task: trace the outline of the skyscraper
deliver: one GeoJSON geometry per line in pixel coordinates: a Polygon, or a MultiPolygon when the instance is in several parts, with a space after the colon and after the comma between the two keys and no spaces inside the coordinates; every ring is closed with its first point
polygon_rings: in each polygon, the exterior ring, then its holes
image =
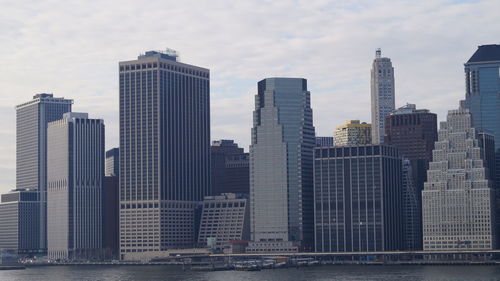
{"type": "Polygon", "coordinates": [[[315,144],[315,133],[313,125],[312,110],[310,106],[310,93],[307,89],[307,80],[299,78],[268,78],[258,82],[258,93],[255,98],[255,107],[252,132],[252,140],[250,148],[250,179],[251,235],[252,240],[246,252],[284,251],[312,250],[313,244],[313,151],[315,144]]]}
{"type": "MultiPolygon", "coordinates": [[[[493,135],[495,140],[495,176],[493,184],[496,191],[496,223],[497,239],[500,239],[500,120],[500,101],[499,97],[500,89],[500,45],[492,45],[480,45],[476,51],[464,65],[466,90],[465,99],[462,104],[466,108],[468,108],[472,117],[473,126],[479,132],[483,132],[493,135]]],[[[496,245],[500,244],[499,240],[496,245]]]]}
{"type": "Polygon", "coordinates": [[[32,100],[16,106],[16,188],[23,190],[39,190],[40,209],[39,214],[40,240],[39,244],[42,250],[46,252],[47,246],[46,227],[47,223],[46,216],[47,208],[46,203],[47,199],[46,195],[47,187],[47,123],[61,119],[64,113],[71,111],[73,100],[61,98],[56,98],[51,94],[42,93],[34,96],[32,100]]]}
{"type": "Polygon", "coordinates": [[[395,108],[395,94],[394,71],[391,60],[385,57],[381,57],[381,49],[376,49],[376,57],[373,62],[371,72],[371,108],[372,130],[372,142],[375,144],[384,143],[385,120],[385,116],[389,115],[395,108]]]}
{"type": "Polygon", "coordinates": [[[48,257],[56,259],[96,259],[102,257],[102,196],[104,181],[104,143],[105,139],[103,119],[89,119],[86,113],[69,113],[64,114],[63,119],[49,123],[47,132],[48,144],[47,154],[48,164],[47,183],[48,229],[47,233],[48,241],[48,257]]]}
{"type": "Polygon", "coordinates": [[[210,131],[209,70],[179,62],[175,51],[148,51],[136,60],[119,62],[120,98],[120,246],[121,258],[126,259],[146,258],[158,255],[160,251],[176,248],[192,247],[195,242],[194,212],[197,202],[210,193],[210,131]]]}
{"type": "Polygon", "coordinates": [[[218,140],[212,142],[211,151],[211,179],[212,195],[218,195],[225,193],[249,194],[249,154],[244,152],[243,148],[239,148],[237,144],[232,140],[218,140]]]}
{"type": "Polygon", "coordinates": [[[412,104],[408,104],[395,110],[385,118],[385,144],[397,147],[405,159],[403,172],[404,178],[403,195],[403,199],[405,226],[404,230],[405,238],[405,249],[410,250],[418,250],[422,248],[421,213],[421,192],[427,177],[427,170],[432,159],[432,151],[437,140],[437,115],[425,109],[416,109],[416,105],[412,104]]]}
{"type": "Polygon", "coordinates": [[[107,151],[106,150],[105,161],[105,176],[110,177],[114,176],[118,177],[119,175],[119,148],[113,148],[107,151]]]}
{"type": "Polygon", "coordinates": [[[497,154],[500,152],[500,100],[498,96],[500,92],[500,45],[484,45],[479,47],[469,60],[464,64],[465,68],[466,99],[464,105],[469,110],[472,117],[473,127],[479,131],[483,131],[491,134],[495,137],[497,154]]]}
{"type": "Polygon", "coordinates": [[[371,132],[371,125],[364,122],[362,123],[358,120],[347,120],[344,125],[337,127],[334,133],[335,145],[338,146],[366,145],[372,143],[371,132]]]}
{"type": "Polygon", "coordinates": [[[402,159],[397,148],[383,145],[363,145],[328,148],[316,148],[314,170],[315,248],[316,252],[353,252],[388,251],[401,250],[403,246],[402,174],[402,159]]]}
{"type": "Polygon", "coordinates": [[[483,149],[483,145],[487,145],[490,141],[481,144],[476,129],[472,127],[471,115],[467,109],[449,110],[446,122],[441,122],[438,137],[433,154],[433,158],[428,171],[428,179],[424,186],[422,194],[423,203],[423,250],[495,249],[494,215],[494,192],[488,179],[488,171],[484,153],[489,149],[483,149]]]}

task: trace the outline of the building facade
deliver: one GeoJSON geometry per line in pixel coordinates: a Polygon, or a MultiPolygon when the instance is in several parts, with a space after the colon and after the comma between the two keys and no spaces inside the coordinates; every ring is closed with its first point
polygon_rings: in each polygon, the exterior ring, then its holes
{"type": "Polygon", "coordinates": [[[113,148],[107,151],[106,150],[105,159],[105,176],[108,177],[119,177],[119,148],[113,148]]]}
{"type": "Polygon", "coordinates": [[[102,196],[104,181],[104,124],[102,119],[89,119],[87,113],[65,113],[63,119],[48,123],[48,189],[47,193],[48,197],[47,203],[48,207],[48,256],[53,259],[78,260],[99,259],[103,257],[103,246],[102,237],[103,233],[102,206],[102,196]]]}
{"type": "Polygon", "coordinates": [[[423,206],[423,250],[454,250],[471,249],[478,250],[495,248],[494,214],[494,191],[491,183],[488,179],[488,171],[485,159],[484,151],[478,137],[476,129],[472,127],[471,115],[467,109],[461,108],[457,110],[449,110],[446,122],[441,122],[438,134],[438,140],[433,151],[433,158],[428,171],[428,179],[424,186],[422,194],[423,206]]]}
{"type": "Polygon", "coordinates": [[[221,251],[224,249],[224,245],[230,241],[250,240],[250,224],[248,196],[229,193],[225,193],[217,196],[206,196],[202,204],[202,210],[198,238],[198,246],[204,247],[211,246],[213,249],[221,251]],[[212,242],[214,245],[207,245],[212,242]]]}
{"type": "Polygon", "coordinates": [[[391,60],[388,58],[381,56],[381,50],[377,49],[375,58],[372,64],[371,75],[371,100],[372,142],[375,144],[384,143],[385,117],[391,113],[395,108],[395,93],[394,70],[391,60]]]}
{"type": "Polygon", "coordinates": [[[421,211],[422,207],[421,200],[421,190],[417,191],[417,186],[414,175],[412,161],[404,157],[403,161],[402,176],[403,180],[402,185],[402,196],[403,194],[402,202],[403,224],[403,234],[404,250],[413,251],[422,249],[422,226],[421,211]]]}
{"type": "Polygon", "coordinates": [[[203,197],[210,194],[210,110],[209,69],[181,63],[174,51],[161,52],[149,51],[136,60],[119,62],[120,116],[120,251],[122,259],[135,259],[148,256],[155,256],[158,252],[170,249],[189,248],[195,244],[194,210],[203,197]]]}
{"type": "Polygon", "coordinates": [[[434,144],[437,139],[437,115],[426,109],[416,109],[416,104],[407,104],[395,110],[385,117],[385,144],[398,147],[402,155],[409,159],[421,159],[428,162],[432,161],[432,152],[434,148],[434,144]]]}
{"type": "Polygon", "coordinates": [[[405,216],[405,226],[404,230],[405,236],[405,250],[422,250],[421,194],[424,184],[427,179],[427,170],[432,159],[432,151],[437,140],[437,115],[425,109],[417,109],[415,104],[407,104],[390,113],[385,119],[385,144],[397,147],[404,158],[408,160],[405,164],[403,171],[404,173],[404,193],[403,200],[405,216]],[[414,210],[417,208],[418,212],[414,210]]]}
{"type": "Polygon", "coordinates": [[[320,136],[316,136],[316,147],[331,147],[335,145],[333,137],[320,136]]]}
{"type": "Polygon", "coordinates": [[[232,140],[218,140],[212,142],[211,151],[211,177],[212,195],[218,195],[225,193],[249,194],[249,154],[244,152],[243,148],[239,148],[237,144],[232,140]]]}
{"type": "Polygon", "coordinates": [[[465,68],[465,76],[466,98],[463,104],[469,110],[472,117],[473,127],[480,132],[485,132],[493,135],[496,141],[496,150],[498,154],[500,147],[500,121],[500,100],[498,96],[500,92],[500,45],[481,45],[468,61],[464,64],[465,68]]]}
{"type": "Polygon", "coordinates": [[[251,237],[252,241],[247,248],[247,252],[254,252],[312,250],[313,244],[313,180],[312,176],[313,160],[313,151],[315,144],[315,133],[313,125],[312,110],[310,106],[310,93],[307,89],[307,80],[299,78],[268,78],[258,82],[258,93],[255,98],[254,125],[252,129],[252,143],[250,147],[250,195],[251,217],[251,237]]]}
{"type": "Polygon", "coordinates": [[[119,176],[105,176],[104,181],[104,185],[102,197],[103,205],[103,246],[105,258],[110,258],[115,259],[119,258],[119,176]]]}
{"type": "Polygon", "coordinates": [[[0,212],[0,251],[14,254],[21,256],[30,256],[45,253],[40,244],[40,204],[42,204],[39,197],[39,191],[35,190],[15,190],[1,195],[0,212]]]}
{"type": "Polygon", "coordinates": [[[360,123],[360,120],[347,120],[344,125],[337,127],[334,133],[335,145],[338,146],[343,146],[364,145],[372,143],[371,132],[371,125],[364,122],[360,123]]]}
{"type": "MultiPolygon", "coordinates": [[[[495,176],[493,184],[496,191],[496,223],[497,239],[500,240],[500,121],[500,100],[498,96],[500,92],[500,45],[481,45],[464,65],[466,90],[465,99],[462,104],[464,107],[468,108],[472,116],[473,127],[479,132],[483,132],[493,135],[495,139],[495,167],[495,176]]],[[[497,241],[498,246],[500,241],[497,241]]]]}
{"type": "Polygon", "coordinates": [[[401,250],[403,246],[402,171],[402,158],[396,148],[382,145],[368,145],[328,148],[316,148],[314,165],[315,247],[315,252],[357,252],[390,251],[401,250]]]}
{"type": "Polygon", "coordinates": [[[16,106],[16,189],[39,190],[40,210],[38,213],[40,215],[39,224],[40,232],[39,243],[42,250],[46,252],[47,246],[47,212],[46,208],[47,194],[47,123],[61,119],[64,113],[71,111],[73,100],[54,97],[53,94],[42,93],[34,96],[32,100],[16,106]]]}

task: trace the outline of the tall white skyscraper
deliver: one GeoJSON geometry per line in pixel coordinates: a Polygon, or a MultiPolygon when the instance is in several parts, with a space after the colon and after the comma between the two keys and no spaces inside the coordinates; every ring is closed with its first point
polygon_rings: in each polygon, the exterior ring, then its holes
{"type": "Polygon", "coordinates": [[[395,108],[395,94],[394,71],[391,60],[385,57],[381,57],[381,49],[376,49],[376,57],[373,62],[371,72],[371,100],[372,142],[375,144],[380,144],[384,142],[385,122],[385,117],[389,115],[395,108]]]}
{"type": "Polygon", "coordinates": [[[102,252],[102,196],[104,176],[104,124],[102,119],[89,119],[86,113],[70,113],[65,113],[63,119],[48,124],[48,156],[47,183],[48,229],[47,233],[48,241],[48,256],[57,259],[90,259],[99,258],[102,252]]]}
{"type": "Polygon", "coordinates": [[[495,249],[494,218],[494,192],[488,179],[488,171],[487,167],[491,165],[485,159],[495,159],[484,154],[488,151],[494,151],[486,147],[493,146],[493,138],[489,135],[483,135],[479,138],[477,132],[471,125],[471,115],[468,109],[449,110],[446,122],[441,122],[438,134],[438,140],[433,151],[433,158],[428,171],[428,179],[424,186],[422,194],[423,234],[423,242],[424,250],[495,249]]]}

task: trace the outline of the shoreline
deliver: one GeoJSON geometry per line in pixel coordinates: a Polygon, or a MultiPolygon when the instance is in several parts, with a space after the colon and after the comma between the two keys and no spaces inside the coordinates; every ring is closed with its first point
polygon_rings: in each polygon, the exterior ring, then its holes
{"type": "MultiPolygon", "coordinates": [[[[500,261],[426,261],[410,261],[406,262],[344,262],[326,263],[315,265],[301,265],[299,266],[291,264],[282,268],[296,268],[319,267],[328,266],[326,267],[343,266],[500,266],[500,261]]],[[[188,270],[192,267],[201,265],[198,263],[168,263],[158,262],[152,263],[130,262],[122,262],[118,263],[106,262],[100,262],[90,263],[84,262],[80,263],[76,262],[70,263],[58,263],[36,264],[23,264],[19,266],[9,266],[9,268],[17,267],[15,268],[18,269],[24,267],[28,268],[32,267],[51,266],[141,266],[139,267],[148,266],[161,266],[184,267],[188,270]]],[[[282,269],[280,268],[269,268],[272,269],[282,269]]],[[[201,263],[208,265],[211,263],[201,263]]],[[[1,266],[0,270],[2,270],[1,266]]]]}

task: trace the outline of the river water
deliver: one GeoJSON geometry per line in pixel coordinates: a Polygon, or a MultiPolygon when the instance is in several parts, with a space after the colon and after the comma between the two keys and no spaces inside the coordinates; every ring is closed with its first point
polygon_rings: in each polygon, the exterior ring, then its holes
{"type": "Polygon", "coordinates": [[[416,281],[426,281],[469,280],[473,281],[480,280],[500,280],[500,266],[368,266],[351,265],[345,266],[335,265],[337,266],[325,266],[302,268],[298,269],[294,268],[269,270],[264,270],[256,272],[227,271],[211,272],[203,272],[183,271],[181,267],[168,266],[54,266],[29,268],[25,270],[0,271],[0,280],[18,281],[23,280],[35,281],[48,280],[52,281],[61,280],[67,281],[80,280],[162,280],[172,280],[207,281],[218,280],[241,281],[280,281],[297,280],[302,281],[319,280],[323,281],[330,280],[372,280],[389,281],[393,280],[416,281]]]}

